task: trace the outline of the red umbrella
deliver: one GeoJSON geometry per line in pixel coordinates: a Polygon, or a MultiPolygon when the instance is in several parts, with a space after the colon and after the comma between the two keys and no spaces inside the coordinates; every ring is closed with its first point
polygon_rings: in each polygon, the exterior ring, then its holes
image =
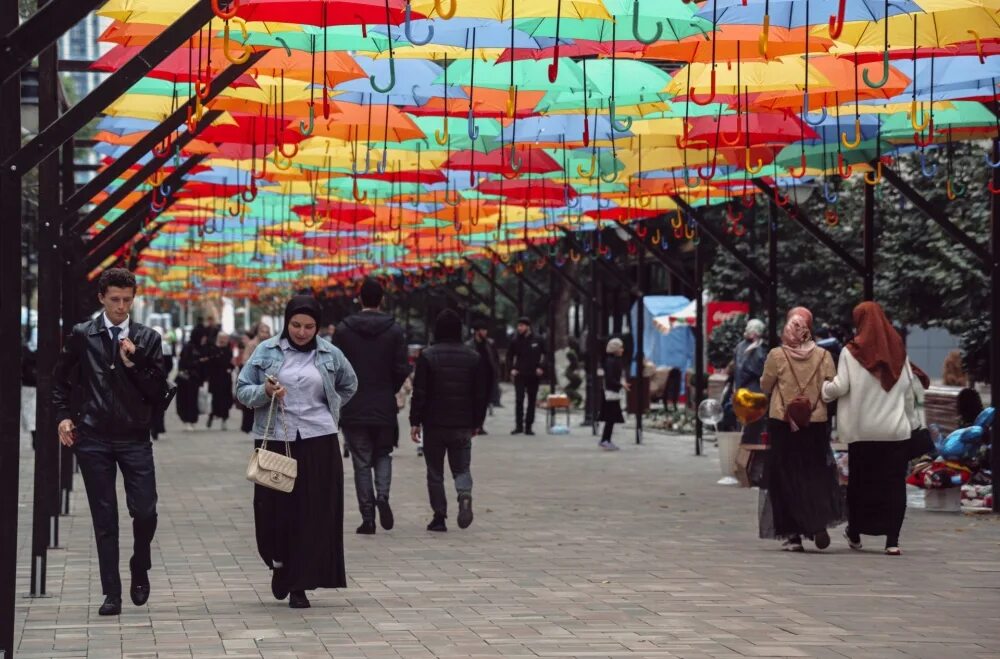
{"type": "Polygon", "coordinates": [[[482,194],[503,196],[509,201],[519,205],[528,204],[535,206],[562,206],[565,202],[564,194],[571,199],[576,198],[577,194],[571,186],[567,187],[560,183],[544,179],[518,179],[511,181],[489,181],[481,184],[479,190],[482,194]]]}
{"type": "MultiPolygon", "coordinates": [[[[507,146],[502,149],[497,149],[485,154],[469,150],[453,153],[441,169],[513,174],[515,169],[511,167],[511,147],[507,146]]],[[[517,169],[517,173],[524,174],[541,174],[562,171],[562,167],[543,150],[524,145],[516,145],[516,159],[520,161],[520,165],[517,169]]]]}
{"type": "MultiPolygon", "coordinates": [[[[313,25],[323,27],[338,25],[369,24],[385,24],[386,19],[385,0],[337,0],[333,2],[326,0],[242,0],[236,14],[247,21],[267,21],[313,25]]],[[[390,22],[396,26],[404,21],[405,0],[388,0],[390,22]]],[[[422,14],[413,11],[410,18],[417,19],[427,18],[422,14]]]]}
{"type": "MultiPolygon", "coordinates": [[[[208,63],[207,50],[201,52],[201,62],[199,70],[199,50],[182,47],[172,52],[146,75],[150,77],[178,83],[209,82],[212,77],[204,73],[208,63]]],[[[96,71],[115,72],[142,50],[144,46],[115,46],[91,65],[90,69],[96,71]]],[[[223,50],[212,49],[212,75],[216,74],[228,65],[223,50]]],[[[230,85],[234,87],[248,87],[259,88],[256,82],[249,74],[242,74],[230,85]]]]}
{"type": "MultiPolygon", "coordinates": [[[[733,115],[724,115],[719,119],[713,116],[689,117],[688,141],[701,145],[705,143],[712,148],[716,147],[716,137],[720,136],[720,146],[744,147],[747,142],[746,135],[748,121],[751,142],[755,144],[768,143],[785,144],[798,141],[803,138],[803,123],[796,115],[783,113],[751,113],[748,118],[745,114],[733,115]]],[[[816,139],[818,134],[808,126],[804,126],[804,139],[816,139]]]]}
{"type": "MultiPolygon", "coordinates": [[[[356,224],[365,220],[375,217],[375,212],[370,206],[350,202],[319,200],[315,205],[316,216],[328,222],[337,223],[356,224]]],[[[311,217],[313,212],[313,204],[294,206],[292,210],[301,217],[311,217]]]]}

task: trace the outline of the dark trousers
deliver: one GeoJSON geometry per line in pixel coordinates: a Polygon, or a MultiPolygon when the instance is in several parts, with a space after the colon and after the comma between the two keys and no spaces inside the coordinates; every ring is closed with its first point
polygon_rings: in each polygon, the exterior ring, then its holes
{"type": "Polygon", "coordinates": [[[375,521],[375,498],[388,500],[390,492],[392,472],[392,452],[398,431],[398,427],[364,425],[362,426],[343,426],[342,433],[349,448],[354,470],[354,479],[357,498],[363,521],[375,521]]]}
{"type": "Polygon", "coordinates": [[[117,441],[105,440],[79,428],[75,451],[86,489],[95,533],[103,593],[110,596],[120,596],[122,591],[119,569],[119,529],[116,485],[117,469],[121,469],[125,488],[127,509],[133,520],[133,552],[130,567],[137,571],[148,571],[151,566],[150,547],[157,524],[156,504],[157,498],[152,444],[148,439],[117,441]]]}
{"type": "Polygon", "coordinates": [[[430,503],[435,516],[447,517],[447,501],[444,485],[444,462],[447,457],[458,495],[471,494],[473,483],[470,469],[471,463],[472,429],[445,428],[425,426],[423,431],[424,456],[427,469],[427,484],[430,503]]]}
{"type": "Polygon", "coordinates": [[[254,411],[253,409],[241,406],[242,413],[241,426],[242,433],[252,433],[254,422],[254,411]]]}
{"type": "Polygon", "coordinates": [[[517,428],[524,428],[531,429],[534,421],[539,385],[538,377],[528,377],[519,374],[515,379],[515,424],[517,428]]]}
{"type": "Polygon", "coordinates": [[[614,427],[615,423],[612,421],[605,421],[603,428],[601,439],[602,442],[607,442],[611,441],[614,427]]]}

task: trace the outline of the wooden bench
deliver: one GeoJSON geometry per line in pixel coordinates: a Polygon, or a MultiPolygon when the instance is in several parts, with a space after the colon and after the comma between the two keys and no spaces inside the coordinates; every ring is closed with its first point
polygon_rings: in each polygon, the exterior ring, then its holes
{"type": "Polygon", "coordinates": [[[958,396],[962,387],[933,385],[925,393],[925,408],[926,424],[937,424],[943,433],[947,434],[959,427],[960,422],[957,404],[958,396]]]}

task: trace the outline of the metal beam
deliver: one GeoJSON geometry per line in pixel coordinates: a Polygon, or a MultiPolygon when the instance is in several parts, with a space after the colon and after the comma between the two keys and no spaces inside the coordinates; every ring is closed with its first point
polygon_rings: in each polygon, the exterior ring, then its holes
{"type": "Polygon", "coordinates": [[[779,277],[778,266],[777,207],[773,199],[769,197],[768,202],[767,234],[768,244],[768,276],[767,293],[768,315],[768,339],[770,347],[777,347],[779,343],[778,292],[779,277]]]}
{"type": "MultiPolygon", "coordinates": [[[[537,295],[543,298],[547,295],[541,288],[522,273],[519,273],[515,268],[511,268],[509,264],[504,264],[505,269],[515,275],[520,281],[520,283],[532,290],[537,295]]],[[[487,248],[491,253],[496,254],[492,249],[487,248]]]]}
{"type": "Polygon", "coordinates": [[[527,247],[538,255],[546,258],[546,265],[554,270],[561,279],[572,287],[586,299],[591,299],[591,294],[578,282],[567,275],[550,260],[546,254],[533,244],[528,243],[527,247]]]}
{"type": "Polygon", "coordinates": [[[875,247],[875,195],[874,186],[865,183],[864,187],[863,224],[863,259],[864,263],[863,280],[863,296],[866,301],[874,301],[875,247]]]}
{"type": "MultiPolygon", "coordinates": [[[[623,286],[627,290],[633,295],[640,296],[645,295],[634,281],[633,282],[617,268],[602,258],[593,254],[587,254],[590,258],[607,272],[623,286]]],[[[564,234],[566,238],[577,251],[584,253],[583,247],[576,239],[570,230],[564,227],[558,227],[564,234]]]]}
{"type": "MultiPolygon", "coordinates": [[[[817,225],[810,220],[801,209],[793,201],[789,200],[787,205],[782,208],[789,217],[799,223],[810,235],[829,249],[859,275],[864,275],[864,267],[862,263],[817,225]]],[[[775,190],[766,181],[756,177],[753,181],[756,187],[771,198],[775,199],[775,190]]]]}
{"type": "MultiPolygon", "coordinates": [[[[148,193],[120,217],[110,224],[95,237],[86,243],[84,249],[88,252],[82,260],[83,271],[88,271],[99,264],[134,236],[145,224],[145,219],[153,200],[155,189],[148,193]]],[[[203,153],[190,158],[166,178],[164,183],[174,192],[166,202],[165,211],[178,199],[176,193],[185,183],[184,176],[205,158],[203,153]]]]}
{"type": "Polygon", "coordinates": [[[111,75],[82,100],[72,107],[56,121],[42,129],[36,137],[3,162],[2,168],[23,175],[35,167],[39,162],[72,137],[111,103],[123,94],[164,59],[182,45],[213,16],[210,0],[199,0],[176,21],[162,32],[141,51],[111,75]]]}
{"type": "Polygon", "coordinates": [[[517,299],[509,292],[499,284],[496,280],[480,269],[478,267],[472,260],[465,256],[465,261],[470,265],[474,272],[475,272],[494,286],[496,290],[509,300],[517,308],[519,313],[521,312],[521,307],[517,299]]]}
{"type": "Polygon", "coordinates": [[[661,264],[684,286],[690,289],[694,288],[693,283],[685,274],[679,264],[675,263],[670,259],[659,249],[650,245],[646,238],[641,237],[632,227],[624,224],[617,225],[628,234],[637,243],[642,247],[643,251],[651,256],[661,264]]]}
{"type": "Polygon", "coordinates": [[[699,230],[706,234],[717,244],[741,264],[753,278],[759,289],[766,290],[770,278],[752,261],[746,256],[739,252],[712,224],[702,218],[698,212],[679,196],[672,196],[671,199],[686,212],[696,217],[699,230]]]}
{"type": "Polygon", "coordinates": [[[942,228],[949,235],[975,255],[980,261],[980,268],[988,274],[992,260],[989,251],[977,241],[948,219],[945,214],[941,212],[902,179],[896,171],[883,165],[883,177],[891,183],[899,192],[913,203],[916,208],[942,228]]]}
{"type": "MultiPolygon", "coordinates": [[[[1000,195],[991,193],[991,244],[992,256],[990,264],[991,276],[991,301],[990,305],[991,321],[991,337],[989,353],[992,392],[1000,391],[1000,195]]],[[[994,426],[991,435],[991,458],[993,497],[992,511],[1000,514],[1000,497],[996,495],[1000,490],[1000,431],[994,426]]],[[[1000,168],[993,168],[991,172],[992,185],[993,189],[1000,191],[1000,168]]],[[[1000,138],[993,140],[992,155],[994,162],[1000,161],[1000,138]]],[[[999,396],[995,392],[992,397],[992,405],[997,406],[999,396]]]]}
{"type": "MultiPolygon", "coordinates": [[[[18,523],[21,391],[20,382],[22,342],[16,339],[21,331],[20,310],[23,275],[21,250],[22,242],[22,194],[20,176],[3,167],[0,171],[0,253],[0,335],[6,338],[4,349],[0,351],[0,373],[7,375],[0,382],[0,655],[14,657],[14,641],[18,523]]],[[[20,75],[15,75],[0,83],[0,159],[4,159],[17,151],[21,140],[20,75]]],[[[0,33],[8,34],[18,26],[18,2],[0,2],[0,33]]]]}
{"type": "Polygon", "coordinates": [[[25,67],[48,46],[53,45],[55,41],[94,10],[103,4],[105,0],[57,0],[40,7],[31,17],[0,38],[0,82],[6,81],[25,67]]]}
{"type": "Polygon", "coordinates": [[[154,227],[147,232],[133,246],[130,254],[124,265],[128,270],[133,270],[137,267],[142,252],[149,247],[153,239],[158,235],[160,231],[168,222],[157,222],[154,227]]]}
{"type": "MultiPolygon", "coordinates": [[[[172,153],[165,156],[153,158],[141,169],[120,185],[92,209],[86,215],[75,222],[68,229],[67,233],[80,233],[88,229],[122,201],[136,188],[158,171],[172,159],[172,153]]],[[[192,132],[186,131],[176,139],[175,144],[176,149],[183,149],[203,130],[212,124],[214,120],[223,114],[221,111],[212,111],[205,114],[202,120],[192,132]]],[[[74,208],[73,214],[77,213],[74,208]]]]}

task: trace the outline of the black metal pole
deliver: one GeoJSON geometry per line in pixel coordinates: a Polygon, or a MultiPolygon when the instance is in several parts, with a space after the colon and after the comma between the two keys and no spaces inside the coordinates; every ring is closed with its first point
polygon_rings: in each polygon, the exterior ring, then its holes
{"type": "MultiPolygon", "coordinates": [[[[8,375],[0,380],[0,655],[14,657],[14,631],[17,551],[21,391],[19,374],[21,366],[21,341],[9,341],[0,354],[0,372],[8,375]]],[[[18,174],[5,167],[0,172],[0,291],[0,336],[19,337],[21,284],[23,278],[21,250],[22,238],[22,215],[21,182],[18,174]]],[[[5,160],[19,149],[21,136],[20,76],[15,74],[0,85],[0,160],[5,160]]],[[[9,34],[19,23],[18,2],[2,2],[0,6],[0,33],[9,34]]]]}
{"type": "MultiPolygon", "coordinates": [[[[549,395],[556,393],[557,379],[555,353],[556,334],[555,330],[556,314],[556,306],[555,301],[558,294],[556,279],[554,269],[549,268],[548,287],[549,298],[548,311],[548,350],[548,355],[546,361],[548,365],[549,395]]],[[[554,409],[548,409],[548,429],[555,424],[555,413],[554,409]]]]}
{"type": "Polygon", "coordinates": [[[646,290],[645,277],[645,250],[640,249],[638,254],[637,281],[640,294],[636,299],[637,303],[636,314],[636,344],[635,357],[637,372],[637,389],[635,397],[636,403],[636,421],[635,440],[636,444],[641,444],[643,437],[643,415],[648,395],[648,389],[644,372],[645,357],[644,352],[644,322],[645,318],[644,299],[642,292],[646,290]]]}
{"type": "Polygon", "coordinates": [[[767,229],[768,247],[768,285],[767,289],[768,305],[768,331],[769,347],[773,348],[778,346],[779,329],[778,304],[778,243],[777,228],[778,209],[772,198],[768,205],[767,229]]]}
{"type": "Polygon", "coordinates": [[[874,300],[874,268],[875,246],[875,195],[874,186],[865,184],[864,191],[863,232],[864,270],[863,274],[864,286],[863,296],[866,301],[874,300]]]}
{"type": "Polygon", "coordinates": [[[524,315],[524,282],[522,278],[518,277],[517,301],[518,311],[518,315],[524,315]]]}
{"type": "Polygon", "coordinates": [[[62,35],[102,4],[104,0],[61,0],[38,7],[38,11],[21,24],[10,30],[0,28],[0,52],[4,53],[0,65],[0,81],[5,81],[23,69],[34,57],[42,52],[45,44],[53,44],[62,35]]]}
{"type": "Polygon", "coordinates": [[[591,259],[590,266],[591,299],[590,304],[590,330],[588,334],[589,376],[590,386],[588,396],[589,419],[594,437],[598,434],[598,414],[600,403],[600,393],[602,389],[599,384],[597,375],[599,360],[598,350],[599,340],[599,326],[603,317],[602,305],[603,301],[603,291],[600,281],[597,276],[597,267],[595,262],[591,259]]]}
{"type": "MultiPolygon", "coordinates": [[[[31,597],[46,596],[47,549],[58,544],[59,494],[59,442],[51,401],[54,369],[61,345],[59,316],[61,311],[61,281],[60,226],[51,216],[58,203],[60,187],[59,170],[59,152],[55,151],[42,160],[38,169],[38,215],[42,220],[38,229],[38,320],[36,426],[32,518],[31,567],[29,590],[31,597]]],[[[57,120],[59,114],[56,64],[57,52],[55,43],[41,52],[39,59],[39,126],[49,125],[57,120]]]]}
{"type": "Polygon", "coordinates": [[[497,318],[496,301],[497,303],[496,276],[496,271],[497,269],[495,260],[491,260],[490,265],[490,277],[489,281],[490,285],[490,309],[491,329],[495,326],[497,318]]]}
{"type": "MultiPolygon", "coordinates": [[[[62,336],[68,335],[70,328],[78,321],[76,299],[72,292],[75,284],[70,260],[65,254],[61,254],[62,298],[62,336]]],[[[75,471],[75,455],[72,448],[60,445],[60,514],[69,516],[73,478],[75,471]]],[[[63,203],[75,192],[76,188],[73,165],[75,158],[75,140],[70,139],[62,146],[62,197],[63,203]]]]}
{"type": "Polygon", "coordinates": [[[704,320],[703,297],[703,270],[704,266],[700,244],[696,242],[695,249],[696,320],[695,331],[696,335],[695,350],[694,404],[695,416],[695,456],[702,456],[703,432],[703,424],[698,416],[697,411],[702,401],[703,387],[703,381],[705,377],[704,350],[704,320]]]}
{"type": "MultiPolygon", "coordinates": [[[[990,362],[992,405],[996,406],[1000,399],[998,395],[1000,391],[1000,196],[991,193],[991,258],[991,323],[990,362]]],[[[1000,513],[1000,440],[1000,431],[995,424],[991,431],[992,441],[991,447],[992,467],[993,504],[992,508],[994,513],[1000,513]]],[[[1000,168],[993,168],[992,173],[993,189],[1000,190],[1000,168]]],[[[1000,160],[1000,139],[993,139],[993,162],[1000,160]]]]}

